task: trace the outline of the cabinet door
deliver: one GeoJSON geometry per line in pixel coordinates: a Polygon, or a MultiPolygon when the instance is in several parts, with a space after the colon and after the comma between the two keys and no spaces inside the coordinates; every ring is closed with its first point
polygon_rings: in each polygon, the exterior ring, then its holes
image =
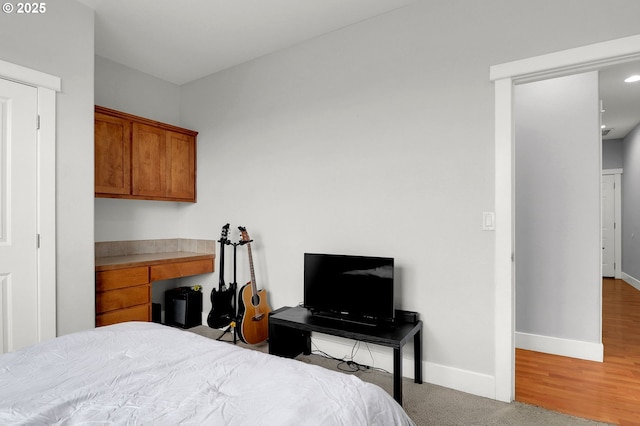
{"type": "Polygon", "coordinates": [[[191,201],[195,201],[195,176],[196,172],[195,167],[195,137],[170,131],[166,131],[167,145],[167,196],[173,198],[177,198],[191,201]]]}
{"type": "Polygon", "coordinates": [[[95,194],[130,194],[131,184],[130,164],[131,158],[131,125],[130,121],[96,112],[94,136],[95,150],[94,154],[95,168],[94,176],[95,180],[95,194]]]}
{"type": "Polygon", "coordinates": [[[132,148],[132,195],[155,197],[166,197],[167,144],[165,130],[148,125],[134,122],[133,125],[132,148]]]}

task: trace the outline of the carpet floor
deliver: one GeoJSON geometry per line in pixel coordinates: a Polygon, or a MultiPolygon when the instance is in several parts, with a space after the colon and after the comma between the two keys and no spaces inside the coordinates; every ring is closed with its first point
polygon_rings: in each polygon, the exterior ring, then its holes
{"type": "MultiPolygon", "coordinates": [[[[583,419],[546,410],[538,407],[517,402],[505,403],[427,383],[417,384],[410,379],[403,378],[403,407],[407,413],[418,426],[470,426],[474,425],[525,426],[590,426],[605,425],[604,423],[583,419]]],[[[314,354],[295,357],[299,361],[320,366],[329,369],[355,375],[362,380],[378,385],[392,395],[393,391],[392,374],[372,369],[363,369],[353,372],[346,372],[338,367],[338,361],[314,354]]],[[[206,326],[199,326],[187,330],[209,338],[217,338],[222,334],[220,330],[210,328],[206,326]]],[[[238,340],[237,344],[250,349],[268,353],[268,344],[246,345],[238,340]]],[[[221,340],[233,343],[233,336],[227,333],[221,340]]]]}

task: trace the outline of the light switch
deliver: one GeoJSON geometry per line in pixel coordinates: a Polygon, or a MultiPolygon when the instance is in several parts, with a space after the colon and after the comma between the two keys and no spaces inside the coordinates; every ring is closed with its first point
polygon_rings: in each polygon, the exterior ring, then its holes
{"type": "Polygon", "coordinates": [[[495,230],[495,213],[493,212],[483,212],[483,220],[482,229],[485,230],[495,230]]]}

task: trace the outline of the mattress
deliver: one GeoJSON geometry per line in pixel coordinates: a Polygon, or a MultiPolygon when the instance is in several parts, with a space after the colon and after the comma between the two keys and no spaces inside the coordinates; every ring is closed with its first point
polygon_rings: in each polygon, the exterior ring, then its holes
{"type": "Polygon", "coordinates": [[[67,335],[0,356],[0,424],[105,424],[202,425],[414,425],[393,398],[378,386],[364,382],[356,377],[294,360],[274,356],[154,323],[128,322],[67,335]]]}

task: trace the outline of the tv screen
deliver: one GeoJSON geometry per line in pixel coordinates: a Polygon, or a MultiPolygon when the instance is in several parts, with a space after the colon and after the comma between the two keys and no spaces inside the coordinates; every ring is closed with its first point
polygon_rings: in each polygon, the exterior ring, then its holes
{"type": "Polygon", "coordinates": [[[304,306],[317,314],[368,323],[385,323],[392,322],[394,317],[394,258],[328,254],[304,253],[304,306]]]}

